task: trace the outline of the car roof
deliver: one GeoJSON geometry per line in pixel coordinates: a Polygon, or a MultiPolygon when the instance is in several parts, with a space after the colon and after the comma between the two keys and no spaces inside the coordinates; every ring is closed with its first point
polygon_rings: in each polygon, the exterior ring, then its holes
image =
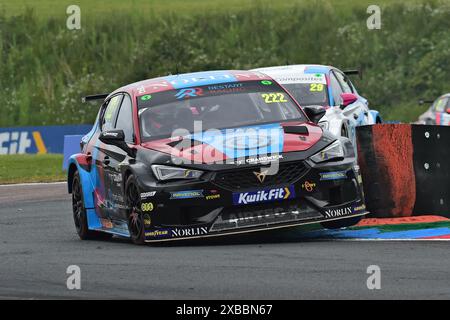
{"type": "Polygon", "coordinates": [[[187,73],[167,76],[144,80],[127,85],[116,90],[109,95],[112,95],[118,92],[129,92],[133,97],[159,92],[206,85],[212,85],[237,82],[261,80],[274,80],[269,76],[256,71],[230,70],[219,70],[215,71],[210,71],[187,73]]]}
{"type": "Polygon", "coordinates": [[[268,75],[277,81],[281,84],[296,83],[326,83],[325,75],[333,68],[331,66],[317,65],[306,65],[302,64],[300,65],[290,65],[280,66],[261,68],[254,69],[253,71],[261,72],[268,75]]]}

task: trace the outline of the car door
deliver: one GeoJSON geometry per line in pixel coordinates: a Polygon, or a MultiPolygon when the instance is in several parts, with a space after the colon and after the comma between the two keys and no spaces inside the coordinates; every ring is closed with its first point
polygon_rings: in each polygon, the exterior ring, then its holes
{"type": "MultiPolygon", "coordinates": [[[[97,214],[100,218],[102,224],[105,228],[112,227],[109,220],[116,215],[117,206],[114,194],[119,179],[116,175],[116,167],[118,167],[118,160],[123,157],[116,155],[126,153],[117,147],[103,143],[98,140],[95,146],[96,150],[94,151],[95,157],[95,163],[97,174],[94,193],[97,214]]],[[[123,98],[123,94],[117,94],[105,102],[105,106],[100,118],[100,131],[103,132],[115,129],[117,115],[123,98]]]]}
{"type": "Polygon", "coordinates": [[[450,99],[446,97],[442,97],[438,99],[438,100],[434,105],[433,107],[435,116],[435,121],[437,125],[449,125],[450,117],[450,115],[446,112],[447,110],[447,105],[450,99]]]}
{"type": "Polygon", "coordinates": [[[444,109],[443,115],[442,118],[442,124],[445,125],[450,126],[450,97],[447,97],[446,106],[444,109]]]}
{"type": "MultiPolygon", "coordinates": [[[[125,150],[115,146],[111,146],[106,152],[109,160],[104,165],[105,170],[107,173],[109,186],[108,199],[115,209],[112,213],[113,218],[121,219],[122,220],[126,218],[126,202],[122,187],[123,183],[124,183],[122,175],[121,165],[128,156],[125,150]]],[[[123,130],[125,137],[125,142],[130,146],[135,145],[135,140],[132,111],[132,100],[128,94],[124,94],[119,110],[118,110],[114,128],[116,130],[123,130]]]]}
{"type": "MultiPolygon", "coordinates": [[[[358,98],[355,102],[347,106],[343,109],[344,115],[349,118],[353,118],[356,122],[356,125],[361,125],[370,124],[369,114],[369,110],[367,104],[362,99],[358,98]]],[[[352,93],[357,95],[356,91],[351,83],[345,75],[337,70],[333,70],[332,73],[335,75],[336,79],[341,87],[343,93],[352,93]]]]}

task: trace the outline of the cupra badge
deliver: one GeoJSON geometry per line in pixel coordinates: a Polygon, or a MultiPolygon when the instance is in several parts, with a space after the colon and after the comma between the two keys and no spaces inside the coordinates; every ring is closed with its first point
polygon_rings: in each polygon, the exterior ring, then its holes
{"type": "Polygon", "coordinates": [[[260,183],[263,183],[267,175],[268,171],[269,170],[264,170],[266,171],[258,172],[253,172],[258,180],[259,180],[260,183]]]}

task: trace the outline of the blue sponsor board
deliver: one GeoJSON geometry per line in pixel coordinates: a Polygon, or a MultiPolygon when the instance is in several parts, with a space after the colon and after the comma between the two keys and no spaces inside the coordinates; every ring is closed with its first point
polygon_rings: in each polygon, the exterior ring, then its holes
{"type": "Polygon", "coordinates": [[[204,197],[203,192],[203,190],[190,190],[186,191],[180,191],[170,192],[170,199],[183,199],[198,198],[202,198],[204,197]]]}
{"type": "Polygon", "coordinates": [[[268,188],[256,191],[245,192],[233,193],[233,204],[238,205],[253,204],[255,203],[268,202],[280,200],[285,200],[295,198],[295,191],[294,186],[290,185],[292,186],[287,187],[273,188],[268,188]]]}
{"type": "Polygon", "coordinates": [[[24,127],[0,128],[0,155],[13,154],[39,154],[52,153],[63,154],[64,144],[64,135],[84,135],[89,132],[93,125],[68,125],[66,126],[48,126],[24,127]]]}
{"type": "Polygon", "coordinates": [[[332,172],[325,172],[319,173],[320,175],[320,180],[335,180],[346,179],[347,177],[347,172],[345,171],[336,171],[332,172]]]}

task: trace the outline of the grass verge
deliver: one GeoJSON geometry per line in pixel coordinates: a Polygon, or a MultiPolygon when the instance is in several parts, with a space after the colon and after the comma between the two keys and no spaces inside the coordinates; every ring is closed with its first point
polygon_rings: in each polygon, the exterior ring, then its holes
{"type": "Polygon", "coordinates": [[[47,154],[45,155],[4,155],[0,156],[0,184],[26,183],[35,182],[50,182],[63,181],[66,179],[66,175],[62,169],[63,155],[55,154],[47,154]]]}

